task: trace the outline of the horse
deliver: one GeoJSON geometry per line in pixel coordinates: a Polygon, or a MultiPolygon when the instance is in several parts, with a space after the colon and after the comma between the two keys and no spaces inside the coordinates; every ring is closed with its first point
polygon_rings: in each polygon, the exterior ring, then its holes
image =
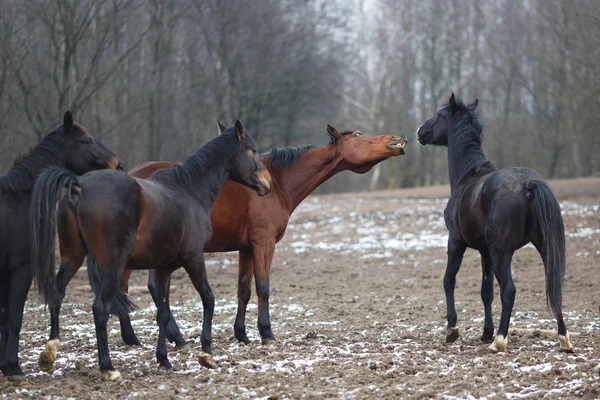
{"type": "MultiPolygon", "coordinates": [[[[251,296],[251,285],[254,276],[258,298],[258,328],[262,343],[267,344],[275,340],[271,325],[269,311],[269,281],[271,264],[276,245],[284,236],[290,216],[299,204],[314,190],[333,175],[346,170],[361,174],[368,172],[374,166],[390,157],[404,154],[407,138],[389,135],[370,136],[356,130],[339,133],[337,129],[328,125],[329,144],[321,147],[315,146],[275,148],[260,156],[273,178],[273,191],[268,197],[260,198],[244,187],[233,182],[227,182],[217,200],[211,214],[214,236],[204,249],[207,253],[239,251],[238,305],[234,328],[234,334],[238,341],[246,344],[250,342],[246,333],[245,318],[247,306],[251,296]]],[[[129,174],[139,178],[148,178],[166,168],[177,166],[177,162],[147,162],[132,169],[129,174]]],[[[128,315],[125,319],[119,315],[123,341],[128,344],[139,344],[128,315]]],[[[186,343],[170,313],[167,334],[168,339],[178,347],[184,347],[186,343]]],[[[124,294],[128,292],[128,281],[132,271],[125,271],[121,280],[121,293],[119,299],[123,302],[122,309],[131,309],[130,299],[124,294]]],[[[88,272],[91,284],[95,291],[99,290],[96,265],[93,259],[88,258],[88,272]]],[[[149,272],[148,287],[155,302],[158,298],[153,272],[149,272]]]]}
{"type": "Polygon", "coordinates": [[[448,150],[448,163],[451,194],[444,212],[444,218],[449,233],[447,266],[443,281],[447,306],[447,319],[446,342],[450,343],[458,340],[457,316],[454,303],[454,292],[457,274],[467,247],[477,250],[481,254],[482,274],[481,298],[484,304],[485,318],[481,342],[490,343],[489,350],[494,353],[505,351],[507,347],[509,323],[516,293],[516,289],[511,274],[511,263],[514,252],[529,243],[533,244],[541,256],[544,265],[546,282],[546,302],[557,320],[560,351],[572,352],[573,348],[562,314],[562,293],[566,264],[564,227],[559,204],[552,191],[539,173],[531,168],[521,167],[498,169],[485,157],[482,149],[483,127],[476,110],[478,99],[467,105],[452,94],[448,103],[439,110],[436,115],[423,123],[417,130],[418,141],[423,145],[447,146],[448,150]],[[491,308],[493,297],[493,275],[499,280],[502,309],[499,326],[495,338],[491,308]]]}
{"type": "Polygon", "coordinates": [[[230,179],[250,188],[262,197],[271,191],[271,177],[258,157],[256,144],[237,120],[220,135],[203,146],[175,168],[160,171],[147,180],[137,179],[125,173],[101,171],[91,172],[78,179],[63,169],[51,169],[41,174],[34,188],[31,210],[34,277],[46,303],[51,306],[51,334],[44,353],[48,364],[39,363],[42,370],[51,368],[59,346],[58,327],[60,306],[65,295],[66,286],[81,266],[87,252],[99,263],[100,287],[93,306],[101,376],[110,381],[121,380],[121,374],[114,368],[109,355],[107,331],[107,321],[123,270],[156,268],[158,303],[157,322],[160,329],[155,357],[160,367],[170,369],[165,342],[165,326],[168,320],[170,276],[173,271],[183,265],[202,300],[204,311],[201,339],[203,354],[199,359],[206,366],[215,368],[211,351],[214,298],[206,274],[203,249],[211,238],[210,211],[226,180],[230,179]],[[58,274],[54,275],[53,243],[55,218],[57,219],[61,258],[61,264],[58,274]],[[57,215],[56,192],[64,187],[69,187],[69,196],[64,199],[57,215]]]}
{"type": "Polygon", "coordinates": [[[29,207],[34,183],[41,171],[45,168],[52,166],[64,167],[76,174],[81,174],[98,169],[123,169],[123,165],[117,156],[98,141],[93,138],[82,125],[73,122],[73,114],[68,110],[63,117],[63,124],[47,134],[39,144],[30,150],[30,154],[18,157],[11,169],[5,174],[0,175],[0,219],[5,227],[0,230],[0,370],[9,380],[23,382],[25,378],[19,363],[18,352],[19,339],[22,323],[24,306],[32,281],[30,262],[31,250],[30,246],[29,207]]]}

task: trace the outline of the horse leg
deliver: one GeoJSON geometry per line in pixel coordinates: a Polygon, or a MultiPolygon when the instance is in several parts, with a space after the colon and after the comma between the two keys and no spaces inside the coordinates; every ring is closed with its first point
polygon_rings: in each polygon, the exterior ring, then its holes
{"type": "MultiPolygon", "coordinates": [[[[69,253],[61,256],[62,261],[56,279],[58,295],[56,305],[50,305],[51,328],[49,340],[46,344],[46,349],[40,353],[38,360],[38,365],[41,371],[48,372],[53,368],[53,364],[56,359],[58,349],[60,345],[59,330],[59,317],[62,303],[66,293],[66,288],[81,266],[85,257],[85,251],[81,245],[80,248],[73,248],[73,247],[66,249],[69,253]]],[[[61,249],[66,248],[61,245],[61,249]]]]}
{"type": "Polygon", "coordinates": [[[24,381],[24,374],[19,364],[18,354],[20,333],[22,325],[24,305],[33,279],[31,269],[29,265],[23,265],[15,270],[10,281],[9,308],[9,317],[7,322],[8,328],[8,335],[6,361],[7,365],[9,379],[15,381],[24,381]]]}
{"type": "Polygon", "coordinates": [[[8,364],[7,366],[8,336],[9,336],[8,329],[9,313],[10,275],[8,269],[4,269],[0,268],[0,370],[3,374],[5,376],[9,375],[8,364]]]}
{"type": "Polygon", "coordinates": [[[245,319],[247,306],[251,296],[251,287],[253,276],[253,261],[252,254],[239,251],[238,294],[238,305],[234,328],[235,337],[241,342],[247,344],[251,343],[246,334],[245,319]]]}
{"type": "MultiPolygon", "coordinates": [[[[175,343],[177,349],[181,349],[187,347],[187,341],[183,337],[175,320],[170,307],[167,308],[168,314],[168,321],[166,327],[166,338],[171,343],[175,343]]],[[[159,297],[157,293],[157,281],[156,283],[157,275],[156,270],[153,269],[149,271],[147,286],[155,304],[158,308],[159,297]]],[[[166,289],[167,297],[170,292],[170,282],[166,289]]]]}
{"type": "Polygon", "coordinates": [[[202,365],[209,368],[215,368],[216,366],[212,358],[212,352],[211,348],[212,338],[212,322],[214,311],[214,297],[208,281],[202,249],[198,252],[190,252],[190,255],[183,260],[185,269],[202,300],[204,312],[203,313],[203,327],[201,337],[202,350],[205,354],[201,355],[199,360],[202,365]]]}
{"type": "MultiPolygon", "coordinates": [[[[557,320],[559,341],[561,351],[569,353],[573,352],[573,346],[570,340],[570,337],[567,330],[566,325],[563,318],[562,311],[560,311],[555,316],[557,320]]],[[[544,253],[542,250],[542,244],[541,240],[533,243],[542,258],[544,265],[546,275],[546,279],[551,279],[547,276],[548,266],[548,261],[544,255],[544,253]]]]}
{"type": "MultiPolygon", "coordinates": [[[[119,317],[119,319],[121,330],[121,336],[124,343],[131,346],[136,346],[140,345],[140,343],[131,324],[129,314],[119,317]]],[[[125,269],[122,274],[121,278],[120,289],[123,294],[128,295],[128,282],[132,272],[131,270],[125,269]]]]}
{"type": "Polygon", "coordinates": [[[511,274],[511,264],[513,253],[512,251],[502,251],[498,249],[490,248],[490,253],[493,265],[493,269],[500,286],[502,309],[500,321],[497,333],[493,343],[489,346],[489,350],[493,352],[501,352],[506,350],[507,345],[509,324],[516,293],[516,289],[511,274]]]}
{"type": "Polygon", "coordinates": [[[492,314],[492,310],[491,308],[494,296],[493,287],[494,278],[493,271],[493,265],[490,257],[487,252],[480,252],[482,265],[482,275],[481,298],[484,305],[485,319],[483,333],[480,339],[485,343],[491,343],[494,338],[494,332],[492,314]]]}
{"type": "Polygon", "coordinates": [[[155,271],[155,277],[154,281],[156,285],[157,305],[157,323],[159,327],[159,332],[156,353],[156,358],[159,366],[170,370],[172,366],[167,357],[166,338],[166,330],[169,319],[169,308],[168,289],[171,279],[171,272],[160,269],[155,271]]]}
{"type": "Polygon", "coordinates": [[[449,343],[455,342],[459,336],[459,331],[456,326],[457,318],[457,314],[455,308],[454,293],[456,281],[456,276],[460,268],[466,247],[462,241],[454,240],[451,237],[448,242],[448,248],[447,252],[448,256],[447,266],[443,281],[446,298],[447,308],[447,321],[446,342],[449,343]]]}
{"type": "Polygon", "coordinates": [[[258,299],[258,327],[261,340],[263,344],[268,344],[276,340],[272,332],[270,320],[269,309],[270,282],[269,280],[270,268],[275,249],[275,240],[268,240],[254,246],[253,255],[253,260],[257,295],[258,299]]]}
{"type": "Polygon", "coordinates": [[[112,364],[109,353],[107,327],[112,302],[117,294],[119,287],[120,274],[126,263],[125,256],[121,255],[113,258],[113,261],[101,265],[101,282],[99,294],[97,295],[93,305],[93,311],[96,333],[98,350],[99,368],[103,377],[110,381],[121,380],[121,374],[116,370],[112,364]]]}

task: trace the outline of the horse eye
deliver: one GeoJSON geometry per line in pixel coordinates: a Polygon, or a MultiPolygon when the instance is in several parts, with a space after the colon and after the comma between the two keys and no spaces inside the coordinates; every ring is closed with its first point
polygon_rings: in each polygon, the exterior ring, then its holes
{"type": "Polygon", "coordinates": [[[354,135],[354,137],[357,137],[361,135],[361,132],[356,132],[354,135]]]}

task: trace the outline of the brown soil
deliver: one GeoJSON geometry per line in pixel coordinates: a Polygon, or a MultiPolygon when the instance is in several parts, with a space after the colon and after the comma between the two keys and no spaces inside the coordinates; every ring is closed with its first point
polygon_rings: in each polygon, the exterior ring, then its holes
{"type": "MultiPolygon", "coordinates": [[[[112,318],[109,326],[112,361],[125,378],[118,384],[102,381],[97,368],[95,335],[91,311],[92,297],[83,267],[69,287],[61,318],[62,342],[53,374],[38,372],[37,357],[45,345],[49,323],[47,314],[32,293],[27,307],[21,343],[21,362],[30,379],[26,386],[16,387],[0,377],[0,393],[3,398],[207,398],[400,398],[481,398],[529,397],[533,398],[600,397],[599,300],[600,222],[597,197],[600,179],[553,182],[553,189],[560,195],[567,230],[568,266],[564,296],[564,310],[576,353],[560,353],[556,337],[542,330],[556,329],[555,322],[545,305],[543,265],[535,249],[526,247],[517,252],[512,263],[517,292],[507,353],[491,354],[479,340],[483,326],[483,308],[480,298],[481,268],[478,254],[468,250],[458,277],[456,300],[461,338],[451,346],[444,343],[445,307],[442,279],[445,268],[446,231],[442,217],[446,193],[446,187],[362,194],[313,196],[306,200],[293,216],[286,236],[278,246],[271,273],[271,313],[273,329],[279,340],[275,345],[261,345],[257,332],[255,296],[250,303],[247,321],[251,345],[237,344],[232,329],[236,306],[237,258],[235,253],[207,255],[209,278],[217,300],[213,334],[213,348],[218,370],[203,369],[196,359],[200,352],[201,302],[184,272],[178,270],[172,281],[171,302],[177,320],[192,348],[189,352],[176,352],[171,346],[169,355],[175,371],[158,370],[154,356],[157,337],[154,308],[145,288],[146,272],[133,273],[131,293],[139,308],[131,317],[142,346],[134,349],[122,344],[117,320],[112,318]]],[[[493,315],[497,325],[500,311],[497,285],[493,315]]]]}

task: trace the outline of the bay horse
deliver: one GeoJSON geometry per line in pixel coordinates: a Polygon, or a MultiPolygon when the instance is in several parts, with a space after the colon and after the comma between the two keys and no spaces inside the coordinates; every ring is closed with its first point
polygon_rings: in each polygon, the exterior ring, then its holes
{"type": "Polygon", "coordinates": [[[515,298],[516,290],[511,274],[511,261],[514,252],[529,243],[533,244],[540,254],[544,264],[546,280],[546,300],[557,321],[560,350],[571,353],[573,349],[562,314],[562,293],[566,264],[564,227],[559,204],[548,185],[537,171],[523,167],[498,169],[485,158],[482,148],[483,127],[476,111],[478,100],[467,105],[452,94],[448,103],[417,129],[417,136],[420,143],[447,147],[451,195],[444,212],[444,218],[449,233],[447,266],[443,282],[447,305],[447,321],[446,342],[455,342],[459,336],[454,299],[456,276],[462,263],[463,255],[467,247],[480,251],[482,265],[482,276],[481,297],[484,305],[485,317],[482,341],[490,343],[489,350],[493,352],[506,351],[510,318],[515,298]],[[493,300],[493,278],[494,274],[500,286],[502,309],[500,323],[494,339],[491,305],[493,300]]]}
{"type": "Polygon", "coordinates": [[[121,275],[124,269],[156,269],[156,287],[158,298],[157,322],[159,329],[156,358],[161,368],[171,369],[165,343],[165,329],[169,314],[169,284],[172,271],[183,265],[202,300],[204,311],[201,341],[204,354],[200,359],[206,366],[214,367],[211,348],[212,336],[211,331],[214,308],[214,297],[207,279],[203,253],[203,249],[211,238],[210,211],[226,180],[230,179],[249,187],[262,197],[271,191],[271,179],[263,163],[259,160],[255,143],[237,120],[220,135],[203,146],[175,168],[160,171],[144,181],[124,173],[97,171],[77,178],[67,171],[58,168],[42,173],[34,188],[31,210],[32,218],[34,276],[45,302],[51,306],[51,332],[45,353],[47,364],[40,362],[42,369],[51,368],[59,345],[58,328],[60,306],[65,294],[66,286],[81,266],[87,252],[99,263],[100,285],[93,307],[99,358],[99,367],[103,377],[111,381],[120,380],[122,375],[113,367],[109,354],[107,331],[107,322],[113,301],[118,291],[121,275]],[[61,264],[58,274],[54,275],[54,234],[55,217],[58,222],[58,235],[60,243],[61,264]],[[69,187],[69,196],[62,202],[57,215],[56,192],[64,187],[69,187]]]}
{"type": "Polygon", "coordinates": [[[41,142],[31,150],[29,154],[18,158],[11,169],[5,174],[0,175],[0,219],[4,227],[0,230],[0,371],[10,380],[20,382],[24,381],[24,374],[20,366],[18,356],[19,339],[22,323],[24,306],[32,281],[30,262],[31,251],[29,219],[29,208],[33,186],[40,172],[45,168],[52,166],[64,167],[76,174],[81,174],[98,169],[122,169],[123,165],[117,156],[101,143],[90,136],[82,125],[73,122],[73,114],[68,110],[63,117],[63,124],[47,134],[41,142]]]}
{"type": "MultiPolygon", "coordinates": [[[[238,305],[234,328],[235,337],[246,345],[250,342],[246,334],[245,318],[247,306],[251,296],[251,284],[254,276],[258,301],[258,328],[263,344],[275,340],[271,327],[269,311],[270,270],[276,244],[283,238],[290,216],[299,204],[321,184],[337,173],[347,170],[360,174],[368,172],[373,166],[391,157],[404,154],[407,138],[389,135],[370,136],[356,130],[339,133],[337,129],[328,124],[327,131],[330,143],[321,147],[308,146],[300,148],[296,147],[275,148],[260,156],[273,178],[273,191],[268,197],[260,198],[244,187],[233,182],[227,182],[217,200],[211,214],[214,236],[204,249],[209,253],[239,251],[238,305]]],[[[151,177],[163,168],[171,168],[179,163],[173,162],[147,162],[136,167],[128,173],[139,178],[151,177]]],[[[167,331],[167,338],[178,347],[184,347],[186,343],[170,313],[167,331]]],[[[128,317],[120,318],[121,330],[124,341],[129,344],[139,344],[128,317]]],[[[93,289],[98,290],[95,262],[88,257],[88,272],[93,289]]],[[[155,303],[158,298],[153,275],[155,271],[150,271],[148,285],[155,303]]],[[[129,277],[132,271],[127,270],[122,275],[121,290],[127,294],[129,277]]],[[[129,298],[121,293],[119,299],[125,304],[121,307],[127,310],[129,298]]]]}

